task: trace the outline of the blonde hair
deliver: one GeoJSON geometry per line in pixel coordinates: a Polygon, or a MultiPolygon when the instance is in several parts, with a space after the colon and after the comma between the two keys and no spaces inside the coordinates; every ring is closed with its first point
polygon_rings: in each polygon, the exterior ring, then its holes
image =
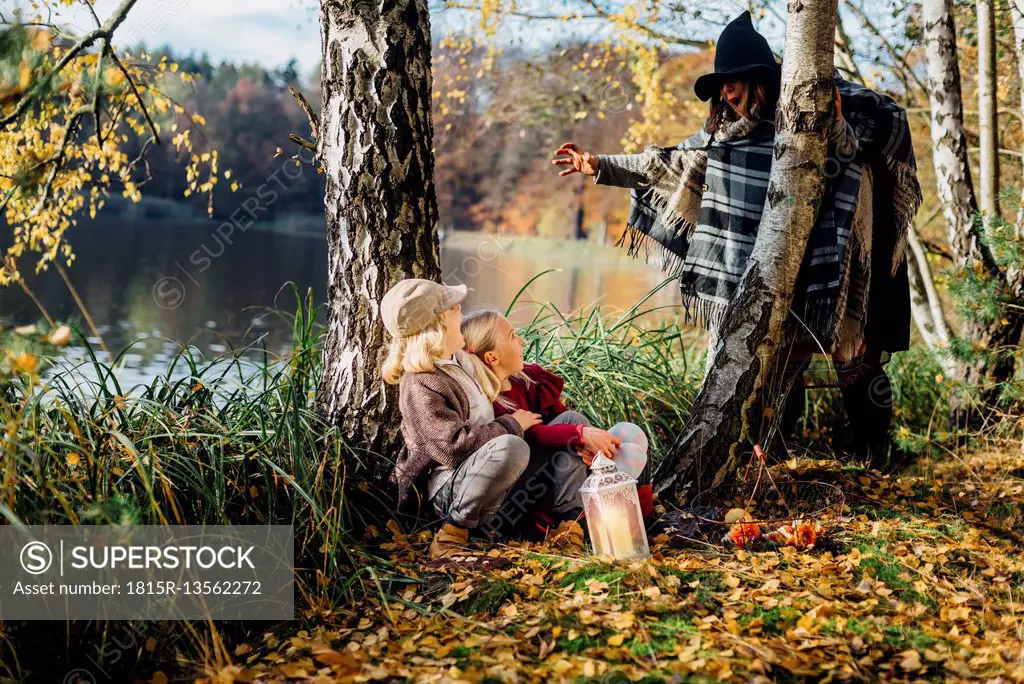
{"type": "Polygon", "coordinates": [[[444,357],[445,347],[445,327],[442,313],[429,325],[421,331],[411,336],[392,339],[387,357],[383,365],[382,372],[383,379],[389,384],[397,384],[404,373],[431,372],[435,370],[435,361],[444,357]]]}
{"type": "MultiPolygon", "coordinates": [[[[461,326],[466,349],[472,359],[475,378],[489,400],[494,401],[511,410],[518,408],[511,400],[500,396],[503,383],[483,359],[484,353],[494,350],[497,345],[497,323],[506,317],[499,311],[492,309],[487,309],[474,312],[464,317],[461,326]]],[[[533,383],[524,373],[518,373],[515,377],[529,384],[533,383]]]]}

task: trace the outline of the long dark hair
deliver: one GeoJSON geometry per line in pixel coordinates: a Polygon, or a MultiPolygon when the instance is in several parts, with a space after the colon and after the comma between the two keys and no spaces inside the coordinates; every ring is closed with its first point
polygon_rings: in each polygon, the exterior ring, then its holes
{"type": "MultiPolygon", "coordinates": [[[[773,74],[760,69],[739,75],[737,79],[746,83],[749,95],[747,100],[749,109],[747,118],[756,121],[767,120],[774,121],[780,92],[780,84],[777,72],[773,74]]],[[[738,115],[723,98],[719,87],[714,93],[710,101],[710,109],[708,118],[705,124],[705,130],[713,134],[725,123],[736,120],[738,115]]]]}

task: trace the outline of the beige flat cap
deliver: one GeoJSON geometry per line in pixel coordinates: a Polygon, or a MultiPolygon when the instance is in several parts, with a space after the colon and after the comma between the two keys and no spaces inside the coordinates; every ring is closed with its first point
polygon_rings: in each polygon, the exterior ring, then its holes
{"type": "Polygon", "coordinates": [[[467,285],[448,286],[425,279],[405,279],[393,286],[385,295],[381,303],[381,314],[385,328],[395,338],[407,337],[420,332],[432,323],[443,312],[464,300],[468,292],[467,285]]]}

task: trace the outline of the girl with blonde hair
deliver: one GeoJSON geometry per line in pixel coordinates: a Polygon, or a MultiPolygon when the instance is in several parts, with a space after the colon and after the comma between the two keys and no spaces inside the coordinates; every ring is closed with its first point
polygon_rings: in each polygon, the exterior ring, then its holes
{"type": "Polygon", "coordinates": [[[480,527],[496,515],[509,492],[529,464],[530,450],[522,435],[541,420],[537,414],[522,409],[496,418],[490,399],[476,381],[473,356],[463,351],[461,304],[467,293],[466,286],[448,287],[425,279],[406,279],[393,286],[381,301],[381,317],[393,340],[382,372],[386,382],[399,385],[399,408],[402,418],[401,428],[407,449],[397,461],[391,478],[398,490],[398,508],[405,509],[423,493],[444,521],[429,548],[430,558],[447,558],[466,552],[470,530],[480,527]]]}
{"type": "MultiPolygon", "coordinates": [[[[523,358],[523,341],[507,318],[496,310],[481,310],[465,316],[461,328],[466,344],[466,351],[472,354],[477,381],[493,402],[495,416],[505,416],[524,409],[539,414],[541,422],[526,430],[525,438],[531,449],[530,464],[509,496],[497,520],[528,535],[535,528],[550,542],[568,551],[583,551],[582,506],[579,488],[588,475],[588,467],[599,450],[613,459],[621,441],[604,430],[592,426],[585,416],[566,407],[561,398],[564,379],[537,364],[525,364],[523,358]]],[[[640,477],[639,485],[646,516],[652,512],[649,471],[640,477]]]]}

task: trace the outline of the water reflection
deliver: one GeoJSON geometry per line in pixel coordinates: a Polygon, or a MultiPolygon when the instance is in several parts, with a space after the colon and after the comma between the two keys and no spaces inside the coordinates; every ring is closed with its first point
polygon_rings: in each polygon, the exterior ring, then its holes
{"type": "MultiPolygon", "coordinates": [[[[290,282],[303,294],[311,287],[315,302],[324,301],[327,257],[325,236],[311,233],[291,234],[254,231],[234,235],[230,245],[210,237],[217,224],[189,225],[158,223],[147,225],[106,222],[77,228],[72,241],[77,259],[68,273],[112,353],[122,353],[125,381],[145,382],[166,370],[167,361],[185,342],[209,357],[258,341],[272,352],[288,349],[291,323],[274,308],[289,315],[297,308],[290,282]]],[[[658,270],[624,257],[618,250],[574,243],[561,244],[455,232],[441,249],[445,282],[464,282],[472,288],[464,309],[492,307],[504,310],[523,285],[541,271],[560,269],[535,280],[522,295],[511,316],[516,324],[524,324],[536,314],[539,302],[550,301],[564,312],[600,306],[608,315],[628,309],[664,278],[658,270]]],[[[52,271],[26,279],[52,317],[59,320],[81,320],[76,304],[58,274],[52,271]]],[[[0,314],[7,323],[23,324],[42,318],[34,304],[19,288],[0,288],[0,314]]],[[[673,287],[665,287],[647,306],[671,306],[679,299],[673,287]]],[[[66,361],[72,363],[85,358],[83,349],[70,349],[66,361]]]]}

